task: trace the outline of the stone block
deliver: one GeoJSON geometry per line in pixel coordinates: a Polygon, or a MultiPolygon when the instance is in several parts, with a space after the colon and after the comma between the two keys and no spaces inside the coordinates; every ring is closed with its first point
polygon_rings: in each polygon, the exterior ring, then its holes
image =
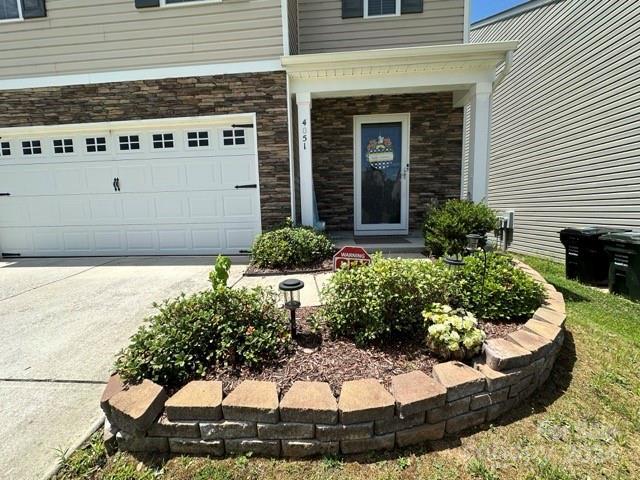
{"type": "Polygon", "coordinates": [[[554,310],[547,308],[543,306],[537,309],[532,318],[539,320],[547,322],[552,324],[558,327],[564,327],[565,322],[566,318],[566,314],[561,311],[554,310]]]}
{"type": "Polygon", "coordinates": [[[491,392],[485,392],[475,395],[471,397],[470,410],[478,410],[489,406],[495,404],[505,401],[508,397],[509,393],[509,388],[507,387],[500,390],[495,391],[491,392]]]}
{"type": "Polygon", "coordinates": [[[363,380],[348,381],[343,383],[340,397],[338,405],[340,420],[343,424],[349,424],[365,422],[372,420],[380,420],[386,418],[392,418],[395,410],[395,401],[392,395],[386,391],[382,385],[375,379],[361,379],[363,380]]]}
{"type": "Polygon", "coordinates": [[[222,382],[212,381],[192,381],[181,389],[166,402],[165,408],[168,419],[173,421],[186,420],[213,421],[222,419],[222,382]]]}
{"type": "Polygon", "coordinates": [[[169,451],[168,439],[165,437],[153,437],[141,435],[134,435],[121,431],[117,433],[116,438],[119,450],[131,452],[150,453],[165,453],[169,451]]]}
{"type": "Polygon", "coordinates": [[[426,414],[424,411],[401,418],[396,416],[391,419],[380,420],[374,422],[374,430],[376,435],[381,435],[407,429],[425,423],[426,414]]]}
{"type": "Polygon", "coordinates": [[[448,402],[442,407],[440,407],[427,411],[427,421],[430,423],[438,423],[449,418],[460,415],[469,411],[471,397],[469,396],[452,402],[448,402]]]}
{"type": "Polygon", "coordinates": [[[352,454],[363,453],[372,451],[387,450],[392,450],[395,445],[395,433],[391,433],[380,436],[376,436],[366,439],[345,440],[340,442],[340,449],[343,454],[352,454]]]}
{"type": "Polygon", "coordinates": [[[226,453],[232,455],[252,453],[259,456],[276,457],[280,457],[280,441],[274,440],[242,439],[227,439],[225,442],[225,447],[226,453]]]}
{"type": "Polygon", "coordinates": [[[523,348],[530,351],[532,360],[536,360],[544,356],[549,352],[553,342],[523,329],[507,334],[507,338],[519,345],[523,348]]]}
{"type": "Polygon", "coordinates": [[[125,385],[121,378],[119,374],[111,375],[103,392],[100,401],[100,406],[104,413],[107,418],[110,418],[111,412],[109,402],[112,397],[125,389],[125,385]]]}
{"type": "Polygon", "coordinates": [[[337,423],[338,417],[337,403],[328,383],[324,382],[308,382],[296,381],[280,401],[280,414],[282,421],[288,422],[334,424],[337,423]]]}
{"type": "Polygon", "coordinates": [[[396,410],[396,414],[401,418],[407,417],[426,410],[444,405],[446,399],[447,389],[441,384],[421,371],[414,371],[412,372],[392,377],[391,382],[391,392],[395,398],[396,410]]]}
{"type": "Polygon", "coordinates": [[[509,398],[512,398],[517,396],[534,382],[534,375],[529,375],[521,380],[516,384],[510,387],[509,398]]]}
{"type": "Polygon", "coordinates": [[[525,323],[524,328],[529,331],[555,343],[560,344],[563,342],[564,330],[557,326],[541,320],[531,319],[525,323]]]}
{"type": "Polygon", "coordinates": [[[199,424],[202,438],[207,440],[212,439],[245,438],[255,438],[257,435],[257,428],[256,423],[252,422],[234,421],[221,421],[219,422],[208,422],[199,424]]]}
{"type": "Polygon", "coordinates": [[[196,438],[200,437],[200,431],[198,423],[193,421],[189,422],[172,422],[165,415],[163,415],[157,419],[148,430],[148,435],[153,436],[175,437],[188,438],[196,438]]]}
{"type": "Polygon", "coordinates": [[[486,387],[487,391],[491,392],[503,389],[515,383],[519,380],[521,370],[517,369],[500,372],[491,368],[485,364],[476,364],[475,368],[479,370],[486,378],[486,387]]]}
{"type": "Polygon", "coordinates": [[[310,439],[314,438],[315,428],[313,424],[303,423],[296,423],[283,422],[275,424],[258,424],[257,429],[258,439],[272,439],[276,440],[289,439],[310,439]]]}
{"type": "Polygon", "coordinates": [[[446,423],[446,434],[452,434],[479,425],[485,422],[486,416],[486,410],[478,410],[448,419],[446,423]]]}
{"type": "Polygon", "coordinates": [[[120,429],[130,433],[139,433],[144,432],[148,429],[163,410],[164,404],[167,399],[167,395],[163,387],[145,379],[141,384],[132,386],[113,395],[109,401],[111,413],[111,422],[120,429]]]}
{"type": "Polygon", "coordinates": [[[223,415],[226,420],[231,420],[252,421],[264,423],[277,423],[279,418],[278,405],[279,404],[276,384],[272,382],[245,380],[238,386],[223,400],[222,405],[223,415]]]}
{"type": "Polygon", "coordinates": [[[511,341],[501,338],[493,338],[486,341],[484,347],[486,364],[492,369],[498,371],[510,370],[528,365],[531,361],[531,353],[525,349],[511,341]]]}
{"type": "Polygon", "coordinates": [[[282,456],[289,458],[302,458],[315,456],[334,455],[339,455],[339,442],[335,441],[327,442],[323,442],[316,440],[282,440],[282,456]]]}
{"type": "Polygon", "coordinates": [[[435,424],[426,424],[409,429],[400,431],[396,433],[396,441],[399,447],[403,447],[443,438],[445,430],[445,422],[443,421],[435,424]]]}
{"type": "Polygon", "coordinates": [[[169,448],[171,452],[175,454],[200,455],[223,456],[225,452],[223,440],[208,440],[188,438],[169,438],[169,448]]]}
{"type": "Polygon", "coordinates": [[[374,422],[367,422],[365,423],[345,425],[340,424],[334,425],[316,425],[315,432],[316,439],[323,441],[328,441],[347,440],[367,438],[372,437],[374,433],[374,422]]]}
{"type": "Polygon", "coordinates": [[[486,421],[490,422],[496,419],[516,406],[516,399],[511,399],[504,402],[493,405],[487,408],[487,416],[486,421]]]}
{"type": "Polygon", "coordinates": [[[484,390],[486,382],[482,373],[458,361],[452,361],[444,363],[438,364],[433,367],[433,377],[439,382],[447,388],[447,401],[450,402],[479,392],[484,390]]]}

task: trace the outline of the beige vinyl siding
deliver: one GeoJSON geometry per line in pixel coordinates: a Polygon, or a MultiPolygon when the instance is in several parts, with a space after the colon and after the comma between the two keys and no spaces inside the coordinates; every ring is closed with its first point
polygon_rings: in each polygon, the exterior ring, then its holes
{"type": "Polygon", "coordinates": [[[563,0],[544,5],[514,17],[473,29],[471,35],[472,42],[488,42],[502,40],[520,40],[512,71],[494,95],[489,191],[489,204],[497,210],[515,209],[514,251],[563,258],[564,250],[559,240],[559,231],[567,226],[605,225],[640,229],[640,36],[638,32],[640,10],[636,0],[563,0]]]}
{"type": "Polygon", "coordinates": [[[298,0],[288,0],[289,41],[290,43],[290,54],[294,55],[299,53],[298,22],[298,0]]]}
{"type": "Polygon", "coordinates": [[[159,8],[135,9],[134,0],[105,0],[99,3],[82,0],[47,0],[47,17],[12,23],[0,23],[0,57],[2,61],[0,79],[63,74],[84,73],[133,69],[277,59],[283,52],[281,0],[224,0],[220,3],[159,8]]]}
{"type": "Polygon", "coordinates": [[[376,18],[362,18],[342,19],[342,0],[298,0],[300,16],[300,53],[306,54],[313,53],[400,47],[442,44],[455,44],[463,42],[464,26],[464,0],[424,0],[424,12],[420,14],[408,14],[399,16],[376,18]]]}

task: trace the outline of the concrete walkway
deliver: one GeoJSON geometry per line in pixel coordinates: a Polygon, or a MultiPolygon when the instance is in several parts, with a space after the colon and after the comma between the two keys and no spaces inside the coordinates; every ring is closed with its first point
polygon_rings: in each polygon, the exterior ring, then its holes
{"type": "MultiPolygon", "coordinates": [[[[191,293],[208,287],[208,274],[215,259],[204,257],[145,257],[141,258],[92,258],[0,260],[0,390],[0,477],[14,480],[42,478],[57,462],[56,449],[66,450],[80,440],[101,416],[98,401],[117,352],[127,344],[129,338],[152,311],[152,303],[177,296],[180,292],[191,293]]],[[[233,265],[230,282],[238,283],[245,269],[244,265],[233,265]]]]}
{"type": "Polygon", "coordinates": [[[234,287],[246,287],[250,288],[256,286],[271,287],[278,292],[278,284],[285,279],[294,278],[298,279],[304,282],[304,287],[301,291],[301,300],[302,306],[316,306],[320,305],[320,292],[324,284],[330,276],[330,272],[325,273],[301,274],[278,275],[260,276],[246,276],[241,278],[238,282],[234,284],[234,287]]]}

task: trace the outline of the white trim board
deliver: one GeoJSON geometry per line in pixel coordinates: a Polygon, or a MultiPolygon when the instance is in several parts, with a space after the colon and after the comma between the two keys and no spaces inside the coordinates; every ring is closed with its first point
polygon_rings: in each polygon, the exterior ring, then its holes
{"type": "Polygon", "coordinates": [[[242,122],[251,123],[256,127],[256,112],[242,114],[198,116],[190,117],[174,117],[104,122],[31,126],[0,128],[0,138],[21,136],[32,134],[45,135],[66,132],[83,132],[101,130],[124,130],[154,128],[167,126],[176,127],[190,125],[224,125],[242,122]]]}
{"type": "Polygon", "coordinates": [[[283,70],[280,59],[275,57],[274,59],[248,62],[225,63],[142,69],[92,73],[8,79],[0,79],[0,90],[9,90],[76,85],[96,84],[145,80],[155,80],[167,78],[201,77],[201,76],[279,71],[283,70]]]}

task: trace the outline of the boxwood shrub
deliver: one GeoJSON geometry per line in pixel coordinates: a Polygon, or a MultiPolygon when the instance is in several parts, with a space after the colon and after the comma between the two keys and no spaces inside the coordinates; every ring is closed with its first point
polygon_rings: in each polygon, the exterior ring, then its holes
{"type": "Polygon", "coordinates": [[[452,256],[465,254],[466,236],[471,233],[479,233],[483,234],[494,230],[497,225],[497,215],[486,205],[481,203],[477,204],[469,201],[454,199],[446,202],[440,206],[430,210],[424,224],[425,245],[434,256],[450,255],[452,256]]]}
{"type": "Polygon", "coordinates": [[[137,383],[147,378],[165,386],[179,386],[192,379],[202,377],[209,369],[218,365],[245,365],[253,367],[276,357],[286,349],[291,339],[284,310],[278,306],[278,296],[272,289],[230,289],[225,285],[228,274],[228,259],[218,259],[217,269],[210,276],[213,288],[190,296],[184,295],[156,306],[159,312],[150,318],[146,322],[131,339],[130,345],[122,351],[116,361],[116,370],[128,382],[137,383]]]}
{"type": "Polygon", "coordinates": [[[282,228],[261,234],[255,241],[251,249],[251,259],[253,264],[260,268],[285,269],[312,265],[331,257],[333,253],[333,246],[331,240],[322,233],[306,227],[295,227],[289,223],[282,228]]]}
{"type": "Polygon", "coordinates": [[[490,253],[487,257],[487,268],[484,287],[484,301],[482,297],[482,278],[484,267],[484,260],[482,254],[476,254],[465,258],[465,264],[456,274],[457,302],[461,307],[471,311],[478,316],[485,319],[496,320],[522,319],[530,317],[545,299],[544,287],[516,266],[509,256],[499,253],[490,253]]]}
{"type": "Polygon", "coordinates": [[[442,302],[447,296],[447,290],[453,278],[452,272],[439,264],[417,260],[384,259],[379,255],[374,255],[372,263],[368,266],[344,268],[334,274],[323,289],[322,296],[324,303],[323,315],[330,329],[337,335],[353,338],[360,345],[394,334],[411,334],[420,330],[423,324],[422,311],[434,302],[442,302]]]}

